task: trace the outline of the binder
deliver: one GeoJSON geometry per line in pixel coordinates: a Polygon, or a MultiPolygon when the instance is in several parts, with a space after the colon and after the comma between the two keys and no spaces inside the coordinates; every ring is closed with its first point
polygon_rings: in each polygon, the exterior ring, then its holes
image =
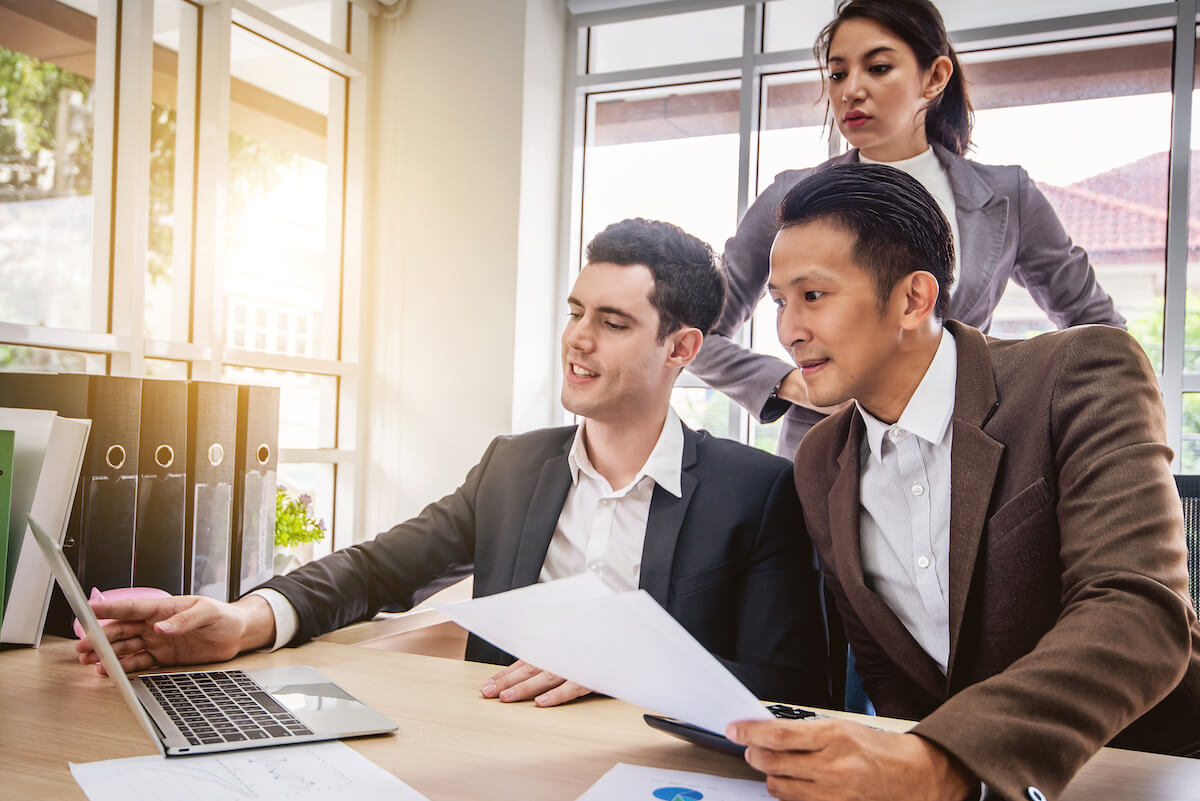
{"type": "MultiPolygon", "coordinates": [[[[133,539],[136,514],[141,393],[141,379],[83,374],[0,373],[0,406],[55,410],[64,417],[92,419],[93,424],[82,472],[63,545],[64,554],[84,585],[105,590],[132,585],[133,539]]],[[[72,637],[70,608],[60,590],[56,588],[47,620],[47,632],[72,637]]]]}
{"type": "Polygon", "coordinates": [[[141,397],[137,497],[133,546],[133,585],[158,588],[174,595],[183,594],[185,585],[185,521],[187,484],[186,471],[187,459],[188,385],[183,381],[146,380],[141,383],[141,397]]]}
{"type": "Polygon", "coordinates": [[[17,539],[15,531],[10,537],[10,516],[15,436],[15,431],[10,429],[0,429],[0,628],[2,624],[10,582],[8,575],[8,552],[10,539],[17,539]]]}
{"type": "Polygon", "coordinates": [[[232,543],[233,495],[237,441],[237,415],[238,389],[236,385],[211,382],[191,381],[188,386],[187,476],[185,559],[187,570],[184,592],[211,597],[222,601],[230,599],[230,551],[232,543]]]}
{"type": "MultiPolygon", "coordinates": [[[[50,432],[41,456],[41,465],[31,482],[35,488],[27,513],[40,522],[57,542],[62,543],[74,504],[92,421],[60,417],[48,412],[50,416],[50,432]]],[[[0,641],[11,644],[39,645],[51,599],[51,589],[55,586],[50,567],[25,524],[18,528],[10,525],[10,530],[22,532],[22,545],[17,560],[8,607],[0,632],[0,641]]]]}
{"type": "Polygon", "coordinates": [[[234,495],[234,535],[231,556],[229,600],[234,600],[273,576],[275,505],[278,456],[279,388],[243,385],[238,387],[237,432],[234,495]]]}

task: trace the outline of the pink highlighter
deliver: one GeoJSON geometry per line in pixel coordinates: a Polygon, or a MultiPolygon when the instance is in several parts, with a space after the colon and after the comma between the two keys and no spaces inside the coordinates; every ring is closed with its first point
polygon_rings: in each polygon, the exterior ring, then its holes
{"type": "MultiPolygon", "coordinates": [[[[90,602],[129,600],[149,598],[165,598],[170,597],[170,593],[157,588],[145,587],[134,587],[113,589],[102,593],[94,586],[89,597],[90,602]]],[[[83,629],[77,618],[72,625],[76,637],[83,638],[84,634],[83,629]]],[[[100,619],[99,622],[102,626],[111,620],[109,619],[100,619]]]]}

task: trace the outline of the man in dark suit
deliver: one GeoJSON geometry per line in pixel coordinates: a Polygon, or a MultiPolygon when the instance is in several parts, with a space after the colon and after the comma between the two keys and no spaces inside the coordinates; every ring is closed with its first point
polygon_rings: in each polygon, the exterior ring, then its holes
{"type": "MultiPolygon", "coordinates": [[[[95,603],[98,616],[117,619],[107,630],[126,669],[228,658],[243,650],[301,642],[390,606],[409,607],[413,593],[455,564],[474,562],[477,597],[592,570],[619,589],[643,588],[761,697],[820,702],[827,696],[826,647],[810,541],[793,526],[800,515],[789,463],[777,457],[685,427],[669,406],[674,382],[720,314],[725,284],[709,246],[670,224],[628,219],[599,233],[588,246],[588,260],[567,301],[569,316],[562,338],[563,405],[585,420],[578,425],[495,439],[459,489],[371,541],[347,548],[272,581],[231,605],[192,596],[148,603],[95,603]]],[[[539,705],[555,705],[588,690],[518,661],[484,685],[483,694],[506,701],[534,698],[539,705]]],[[[512,657],[472,637],[467,657],[506,664],[512,657]]],[[[96,661],[89,642],[79,643],[82,662],[96,661]]]]}
{"type": "Polygon", "coordinates": [[[864,164],[832,168],[801,183],[783,201],[768,287],[779,308],[778,329],[817,404],[856,401],[810,431],[796,455],[797,484],[809,533],[816,545],[868,693],[880,714],[920,720],[910,734],[889,734],[842,721],[737,723],[729,730],[779,798],[1031,799],[1055,798],[1085,761],[1104,744],[1200,756],[1200,627],[1188,596],[1183,518],[1171,473],[1163,408],[1154,372],[1136,341],[1119,329],[1091,325],[1014,342],[991,339],[963,323],[942,322],[953,263],[950,231],[933,198],[914,180],[893,168],[864,164]]]}

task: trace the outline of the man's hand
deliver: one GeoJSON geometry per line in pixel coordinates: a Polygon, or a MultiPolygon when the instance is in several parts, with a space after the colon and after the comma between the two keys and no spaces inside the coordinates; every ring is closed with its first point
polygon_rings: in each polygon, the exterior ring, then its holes
{"type": "MultiPolygon", "coordinates": [[[[269,605],[263,597],[250,595],[232,604],[196,596],[97,602],[90,604],[99,619],[112,619],[103,625],[103,629],[125,671],[132,672],[156,666],[199,664],[228,660],[242,651],[271,645],[275,636],[274,617],[269,605]]],[[[84,637],[75,646],[82,664],[96,664],[99,674],[106,675],[89,637],[84,637]]]]}
{"type": "Polygon", "coordinates": [[[532,698],[537,706],[546,707],[558,705],[590,693],[589,689],[531,665],[521,659],[513,664],[499,671],[483,684],[481,691],[485,698],[498,698],[503,702],[523,701],[532,698]]]}
{"type": "Polygon", "coordinates": [[[767,789],[774,797],[788,801],[832,801],[836,799],[864,801],[963,801],[979,783],[961,763],[935,744],[916,735],[888,733],[845,720],[821,719],[800,721],[742,721],[731,724],[725,734],[730,740],[747,746],[746,759],[751,766],[767,775],[767,789]]]}
{"type": "Polygon", "coordinates": [[[830,415],[850,404],[854,401],[848,400],[836,405],[824,407],[815,405],[810,402],[807,388],[799,369],[793,369],[781,382],[777,395],[787,401],[816,411],[826,415],[830,415]]]}

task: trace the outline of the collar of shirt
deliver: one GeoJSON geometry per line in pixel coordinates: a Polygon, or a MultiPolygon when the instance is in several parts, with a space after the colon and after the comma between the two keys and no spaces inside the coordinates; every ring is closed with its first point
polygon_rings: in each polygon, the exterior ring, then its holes
{"type": "MultiPolygon", "coordinates": [[[[643,478],[648,477],[676,497],[682,497],[682,461],[684,440],[682,423],[672,408],[668,406],[666,417],[658,439],[649,457],[639,472],[627,486],[611,493],[613,497],[621,497],[629,493],[643,478]]],[[[578,427],[568,457],[568,462],[573,484],[578,484],[580,471],[610,487],[606,479],[597,472],[590,461],[583,440],[584,429],[587,422],[585,418],[578,427]]]]}
{"type": "Polygon", "coordinates": [[[926,170],[934,168],[940,168],[940,163],[931,145],[924,151],[914,156],[896,161],[884,162],[874,160],[866,156],[859,150],[858,158],[861,163],[882,164],[900,169],[908,172],[926,170]]]}
{"type": "Polygon", "coordinates": [[[957,371],[956,345],[952,335],[943,328],[940,342],[930,365],[897,422],[892,425],[884,423],[870,413],[856,401],[856,407],[866,426],[866,439],[873,457],[882,462],[882,444],[884,436],[890,429],[897,428],[915,435],[935,446],[944,438],[953,413],[957,371]]]}

